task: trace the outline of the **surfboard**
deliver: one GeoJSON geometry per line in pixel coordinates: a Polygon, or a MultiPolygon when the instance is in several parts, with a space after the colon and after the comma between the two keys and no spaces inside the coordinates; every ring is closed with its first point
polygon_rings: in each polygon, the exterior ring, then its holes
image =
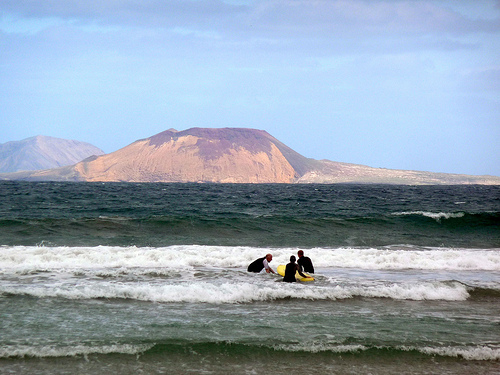
{"type": "MultiPolygon", "coordinates": [[[[314,277],[311,276],[307,273],[303,272],[304,275],[308,276],[307,278],[303,278],[297,271],[296,274],[296,280],[305,282],[314,280],[314,277]]],[[[286,265],[279,265],[277,268],[277,270],[278,274],[284,277],[285,273],[286,265]]]]}

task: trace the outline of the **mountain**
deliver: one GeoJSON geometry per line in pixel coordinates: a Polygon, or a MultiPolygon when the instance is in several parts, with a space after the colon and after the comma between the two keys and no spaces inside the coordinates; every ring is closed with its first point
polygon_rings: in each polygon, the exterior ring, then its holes
{"type": "Polygon", "coordinates": [[[14,172],[19,171],[29,171],[55,168],[77,163],[93,155],[104,155],[102,150],[88,143],[44,136],[40,135],[19,141],[8,142],[0,145],[0,173],[14,172]]]}
{"type": "Polygon", "coordinates": [[[263,130],[240,128],[193,128],[182,131],[171,129],[148,138],[139,140],[121,149],[109,154],[91,157],[74,165],[42,171],[13,173],[0,175],[1,179],[74,181],[172,182],[256,183],[372,183],[405,184],[487,184],[500,185],[500,177],[488,176],[478,176],[373,168],[367,166],[306,158],[282,143],[263,130]]]}
{"type": "Polygon", "coordinates": [[[230,183],[292,183],[310,168],[305,167],[310,160],[292,150],[264,131],[251,129],[235,128],[212,129],[200,128],[193,128],[184,131],[168,130],[145,139],[139,140],[121,149],[109,154],[90,158],[72,166],[49,170],[26,173],[26,172],[0,176],[9,179],[46,180],[87,181],[165,182],[207,182],[230,183]]]}
{"type": "Polygon", "coordinates": [[[325,184],[336,183],[385,184],[418,185],[453,185],[470,184],[493,185],[500,185],[500,177],[492,176],[478,176],[461,174],[439,173],[432,172],[375,168],[367,166],[323,160],[321,168],[309,171],[300,177],[296,182],[299,183],[321,183],[325,184]]]}

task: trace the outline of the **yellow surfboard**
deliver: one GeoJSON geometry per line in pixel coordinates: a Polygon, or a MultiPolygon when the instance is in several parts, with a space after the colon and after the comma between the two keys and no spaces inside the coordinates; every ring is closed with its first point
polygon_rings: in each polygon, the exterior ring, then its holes
{"type": "MultiPolygon", "coordinates": [[[[314,277],[313,277],[308,274],[304,272],[303,273],[303,274],[308,276],[307,278],[303,278],[297,271],[296,273],[296,280],[305,282],[314,280],[314,277]]],[[[284,277],[285,273],[286,265],[279,265],[277,268],[277,270],[278,274],[284,277]]]]}

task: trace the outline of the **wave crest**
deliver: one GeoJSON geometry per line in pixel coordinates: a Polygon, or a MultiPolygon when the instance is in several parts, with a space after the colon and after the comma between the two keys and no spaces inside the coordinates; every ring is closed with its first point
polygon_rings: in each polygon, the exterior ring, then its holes
{"type": "MultiPolygon", "coordinates": [[[[147,269],[168,270],[190,270],[196,267],[246,268],[250,262],[266,253],[273,253],[273,264],[287,264],[291,254],[296,254],[299,248],[271,248],[187,245],[179,245],[157,248],[145,247],[112,247],[108,246],[88,247],[40,247],[26,246],[0,247],[0,273],[9,273],[26,274],[43,271],[93,270],[97,272],[114,272],[121,269],[130,270],[143,270],[147,269]]],[[[316,267],[330,267],[390,270],[404,269],[438,270],[479,270],[500,271],[500,251],[495,249],[423,248],[403,246],[393,246],[382,248],[315,248],[307,250],[307,255],[311,257],[316,267]]]]}
{"type": "Polygon", "coordinates": [[[221,283],[201,281],[202,282],[188,282],[166,285],[152,285],[148,283],[130,285],[119,283],[104,282],[82,286],[66,285],[68,286],[49,287],[33,285],[28,287],[0,287],[0,293],[8,295],[25,295],[40,298],[93,299],[130,299],[144,301],[167,303],[204,303],[217,304],[246,303],[284,299],[321,300],[341,300],[359,297],[374,298],[388,298],[398,300],[434,300],[465,301],[469,296],[466,286],[458,282],[445,282],[410,284],[395,284],[372,286],[355,285],[351,286],[332,285],[328,286],[296,285],[292,288],[285,283],[271,281],[264,284],[257,282],[225,282],[221,283]]]}
{"type": "Polygon", "coordinates": [[[110,354],[114,353],[118,354],[139,354],[148,350],[155,346],[152,344],[138,344],[134,345],[130,344],[113,344],[115,345],[93,346],[80,345],[68,346],[62,346],[46,345],[48,346],[5,345],[0,347],[0,358],[27,357],[36,357],[40,358],[55,357],[86,356],[92,354],[110,354]]]}
{"type": "Polygon", "coordinates": [[[444,219],[459,218],[465,217],[465,213],[463,212],[452,213],[440,212],[437,213],[424,211],[405,211],[403,212],[397,212],[392,215],[399,216],[409,216],[413,215],[422,216],[434,219],[435,220],[439,223],[444,219]]]}

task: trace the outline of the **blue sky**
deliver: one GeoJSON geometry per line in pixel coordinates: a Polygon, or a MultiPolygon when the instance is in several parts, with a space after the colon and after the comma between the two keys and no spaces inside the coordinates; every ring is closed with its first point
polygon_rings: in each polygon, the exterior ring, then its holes
{"type": "Polygon", "coordinates": [[[1,0],[0,8],[0,143],[41,135],[85,141],[110,152],[170,128],[182,130],[194,127],[246,127],[264,130],[306,157],[361,164],[377,167],[455,173],[500,175],[500,1],[464,0],[266,0],[141,0],[1,0]]]}

